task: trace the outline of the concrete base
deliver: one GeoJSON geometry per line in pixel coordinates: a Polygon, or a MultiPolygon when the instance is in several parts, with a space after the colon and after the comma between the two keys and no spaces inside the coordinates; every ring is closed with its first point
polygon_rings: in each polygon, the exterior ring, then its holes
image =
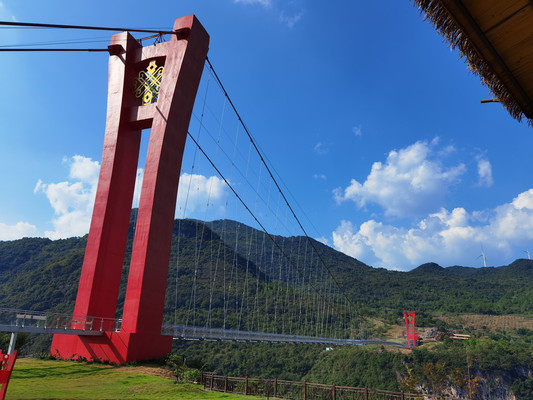
{"type": "Polygon", "coordinates": [[[91,360],[99,360],[121,364],[125,364],[132,361],[160,359],[171,352],[173,338],[170,336],[164,336],[160,334],[146,334],[115,332],[105,332],[103,336],[54,335],[51,350],[51,355],[64,359],[77,359],[81,357],[91,360]]]}

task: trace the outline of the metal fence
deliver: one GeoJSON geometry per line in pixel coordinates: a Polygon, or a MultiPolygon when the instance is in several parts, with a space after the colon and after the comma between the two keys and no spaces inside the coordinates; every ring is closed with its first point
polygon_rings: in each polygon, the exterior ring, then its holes
{"type": "Polygon", "coordinates": [[[171,334],[175,339],[194,340],[222,340],[235,341],[258,342],[285,343],[307,343],[339,346],[344,345],[352,346],[375,345],[390,345],[400,347],[408,347],[405,343],[400,343],[377,340],[370,340],[348,339],[296,335],[288,334],[281,334],[265,332],[230,330],[218,328],[211,328],[194,326],[176,325],[163,325],[162,330],[164,334],[171,334]]]}
{"type": "Polygon", "coordinates": [[[7,308],[0,308],[0,330],[4,331],[38,333],[55,333],[59,331],[70,331],[85,332],[86,334],[95,333],[100,333],[106,331],[120,331],[121,327],[121,319],[116,319],[73,315],[44,312],[22,310],[7,308]]]}
{"type": "Polygon", "coordinates": [[[207,372],[203,372],[201,376],[201,382],[206,390],[257,396],[269,398],[301,400],[412,400],[424,398],[422,395],[409,393],[366,388],[362,388],[320,384],[301,381],[302,382],[273,379],[261,379],[225,376],[207,372]]]}

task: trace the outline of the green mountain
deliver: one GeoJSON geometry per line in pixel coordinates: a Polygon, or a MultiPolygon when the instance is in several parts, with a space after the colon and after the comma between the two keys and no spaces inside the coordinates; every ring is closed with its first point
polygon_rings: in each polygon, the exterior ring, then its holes
{"type": "MultiPolygon", "coordinates": [[[[434,320],[433,316],[461,314],[512,314],[533,316],[533,261],[521,259],[502,267],[474,268],[455,266],[444,268],[434,263],[424,264],[408,272],[391,271],[366,265],[317,241],[303,237],[270,237],[262,232],[237,222],[226,220],[206,223],[194,220],[175,220],[165,302],[165,322],[237,329],[316,334],[324,319],[335,319],[334,313],[326,314],[306,283],[310,280],[320,290],[331,290],[332,282],[322,264],[328,268],[362,314],[374,321],[381,319],[387,324],[402,325],[402,310],[417,310],[417,326],[434,326],[445,322],[434,320]]],[[[471,358],[472,373],[487,381],[479,387],[490,386],[491,377],[502,379],[518,394],[530,393],[533,381],[528,374],[532,367],[533,330],[522,328],[514,332],[483,331],[482,335],[467,342],[446,341],[433,350],[423,346],[409,354],[386,352],[381,348],[339,348],[327,353],[322,346],[256,343],[175,342],[174,351],[197,364],[227,374],[297,379],[398,390],[410,382],[429,387],[434,384],[423,379],[440,370],[441,379],[449,384],[467,373],[466,355],[471,358]]],[[[0,242],[0,307],[72,313],[87,240],[87,236],[53,241],[39,237],[0,242]]],[[[117,312],[119,317],[123,305],[134,231],[135,213],[134,209],[127,245],[117,312]]],[[[36,354],[50,347],[50,335],[29,336],[29,342],[22,350],[27,354],[36,354]]],[[[374,326],[374,336],[380,333],[378,326],[374,326]]],[[[337,306],[340,298],[333,298],[337,306]]]]}
{"type": "MultiPolygon", "coordinates": [[[[444,268],[434,263],[424,264],[408,272],[392,271],[368,266],[315,240],[302,237],[281,238],[276,236],[274,238],[297,265],[306,263],[319,269],[322,261],[330,269],[354,303],[359,304],[364,315],[401,315],[404,309],[413,310],[428,314],[454,313],[517,314],[533,315],[533,305],[530,300],[533,296],[533,261],[520,259],[507,266],[482,268],[475,268],[456,266],[444,268]],[[312,246],[320,253],[320,260],[313,254],[312,246]]],[[[272,278],[285,279],[285,269],[280,272],[276,261],[280,259],[280,251],[264,233],[234,221],[215,221],[207,224],[229,245],[233,245],[238,253],[265,269],[265,273],[272,278]],[[259,252],[266,245],[270,252],[259,252]]]]}
{"type": "MultiPolygon", "coordinates": [[[[166,320],[198,318],[199,324],[216,321],[214,326],[223,326],[224,318],[245,320],[244,315],[253,312],[250,304],[244,304],[246,297],[270,291],[273,297],[281,293],[279,288],[290,282],[297,292],[307,280],[317,285],[329,278],[322,264],[326,265],[343,289],[364,315],[376,316],[399,317],[404,309],[415,310],[423,315],[472,313],[533,315],[533,261],[521,259],[503,267],[473,268],[457,266],[445,268],[433,263],[424,264],[408,272],[392,271],[368,266],[315,240],[302,237],[273,237],[275,244],[265,233],[234,221],[215,221],[207,223],[193,220],[175,220],[166,296],[166,320]],[[195,281],[194,292],[190,287],[195,281]]],[[[4,307],[46,311],[70,312],[73,308],[87,237],[52,241],[41,238],[25,238],[20,240],[0,242],[0,304],[4,307]]],[[[133,224],[125,256],[122,286],[119,299],[119,312],[123,303],[133,236],[133,224]]],[[[273,312],[274,303],[261,309],[263,313],[273,312]]]]}

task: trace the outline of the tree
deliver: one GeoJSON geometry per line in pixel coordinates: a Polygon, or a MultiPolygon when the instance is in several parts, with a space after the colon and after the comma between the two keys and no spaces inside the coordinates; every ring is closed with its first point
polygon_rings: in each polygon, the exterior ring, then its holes
{"type": "Polygon", "coordinates": [[[433,398],[437,399],[437,396],[441,396],[446,385],[447,378],[447,374],[445,368],[445,363],[438,363],[434,364],[432,363],[428,363],[423,366],[423,371],[425,376],[426,382],[431,389],[433,394],[433,398]]]}

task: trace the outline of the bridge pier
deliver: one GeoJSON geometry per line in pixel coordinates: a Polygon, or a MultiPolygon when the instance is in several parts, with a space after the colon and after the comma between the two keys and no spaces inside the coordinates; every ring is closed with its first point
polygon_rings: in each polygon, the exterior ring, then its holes
{"type": "Polygon", "coordinates": [[[155,359],[161,359],[170,352],[173,340],[172,336],[164,336],[159,333],[145,334],[118,332],[105,332],[103,336],[54,335],[54,338],[51,349],[51,355],[64,359],[83,357],[89,360],[104,360],[120,364],[125,364],[132,361],[155,359]]]}
{"type": "Polygon", "coordinates": [[[120,363],[136,360],[160,358],[171,351],[172,337],[161,336],[164,301],[178,184],[184,147],[191,115],[209,44],[209,36],[194,15],[176,19],[173,30],[176,34],[168,41],[144,47],[127,32],[113,35],[110,46],[107,117],[103,152],[98,186],[74,313],[79,316],[92,316],[109,319],[115,318],[117,302],[129,226],[142,129],[151,129],[128,278],[121,332],[108,332],[98,337],[55,335],[50,352],[63,358],[80,357],[102,359],[120,363]]]}

